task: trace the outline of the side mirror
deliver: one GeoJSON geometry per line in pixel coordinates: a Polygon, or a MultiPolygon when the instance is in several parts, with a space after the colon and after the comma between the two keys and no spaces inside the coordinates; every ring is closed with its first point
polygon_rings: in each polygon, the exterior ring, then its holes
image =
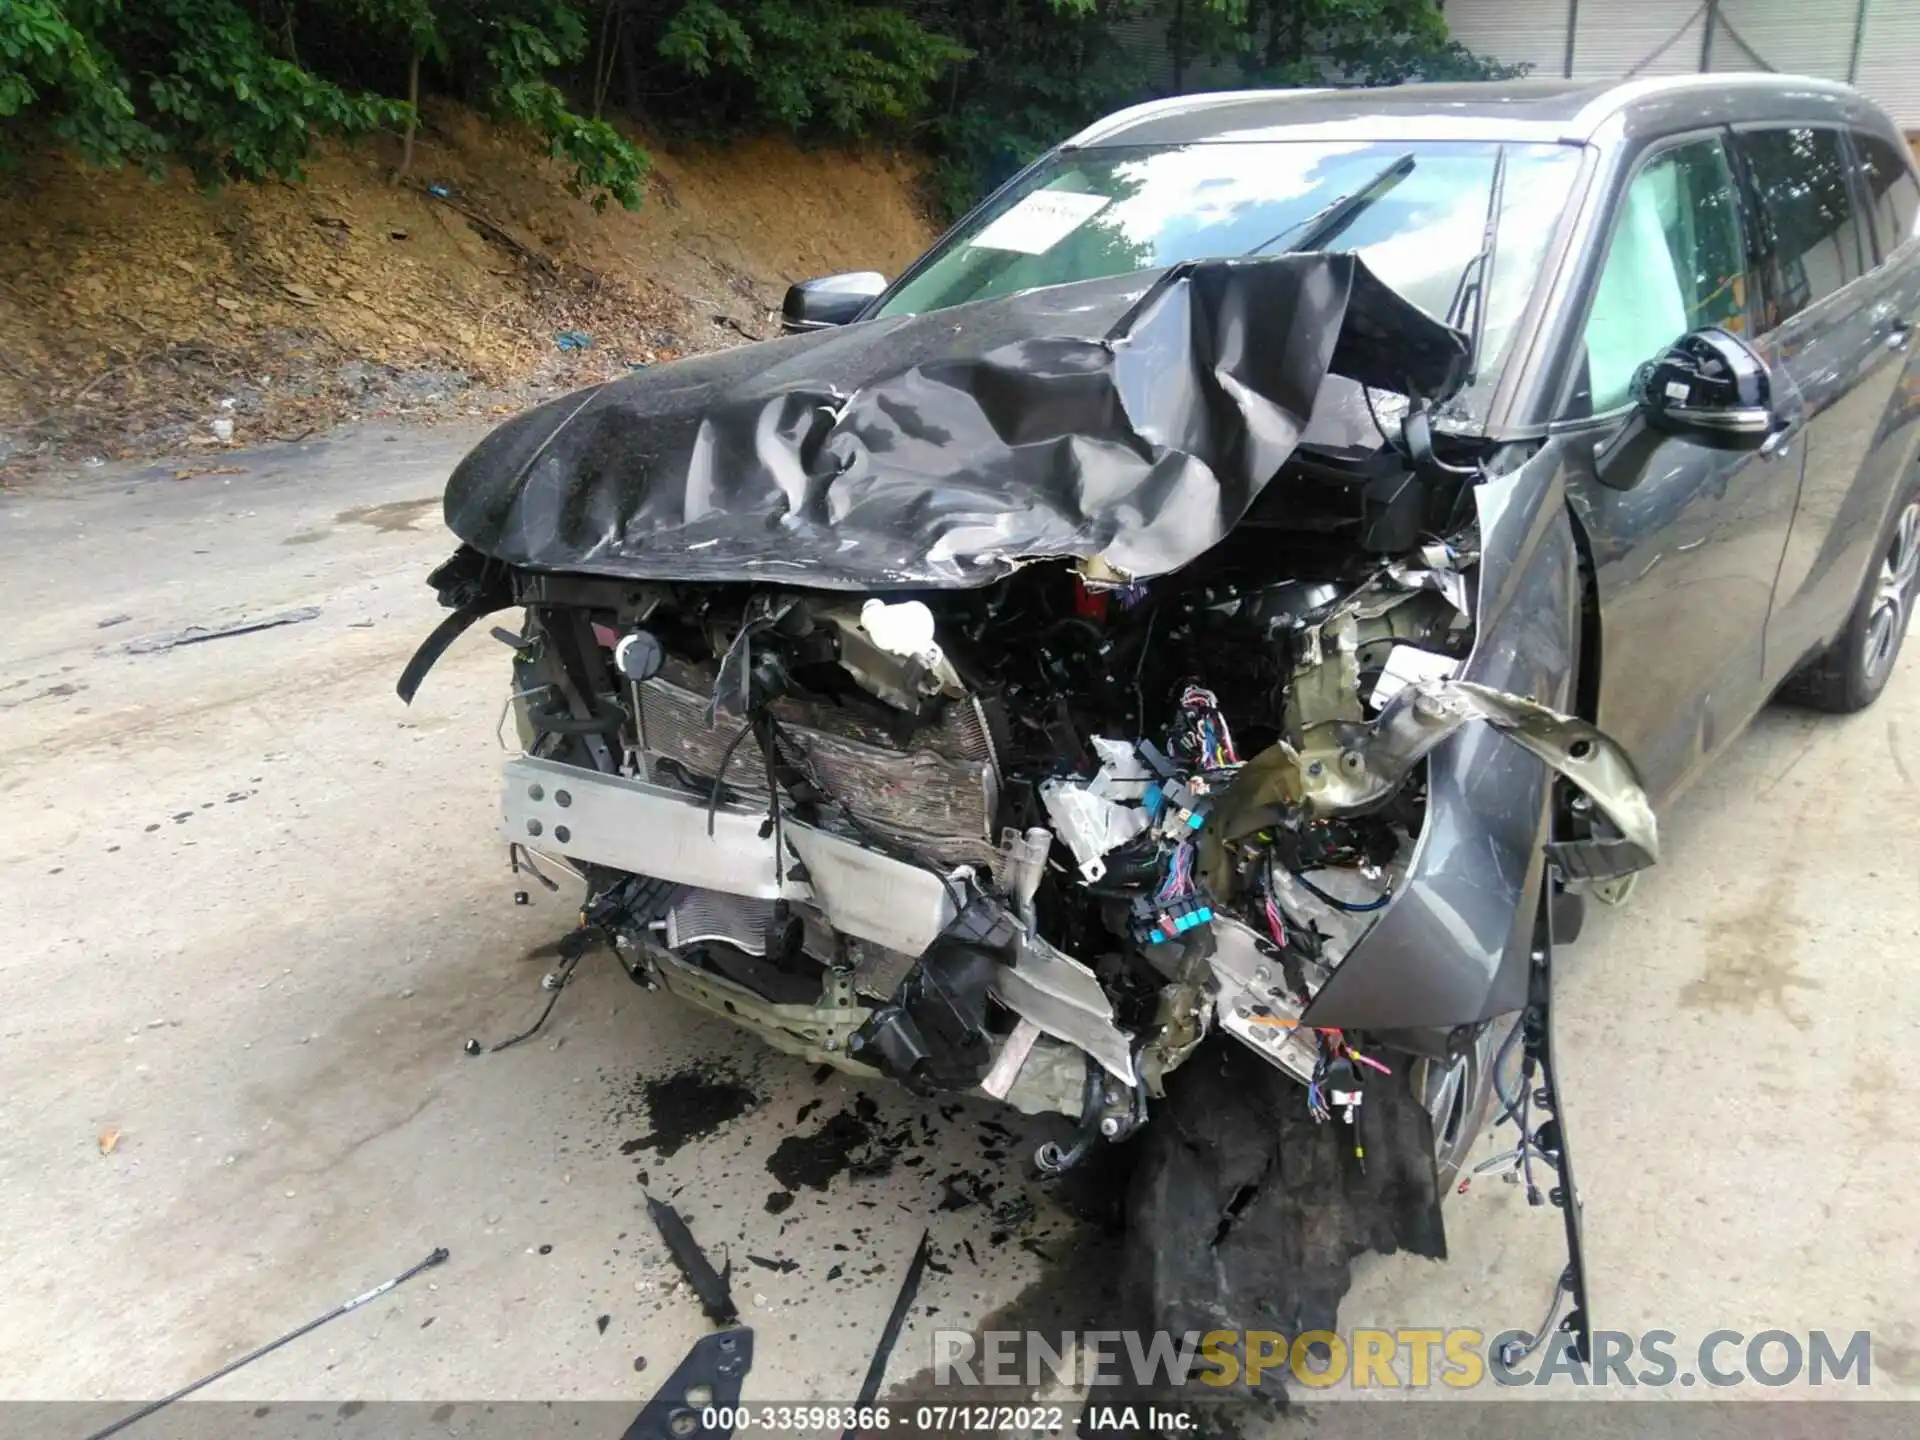
{"type": "Polygon", "coordinates": [[[786,292],[782,312],[783,327],[790,332],[808,331],[849,323],[886,288],[886,278],[876,271],[841,273],[802,281],[790,286],[786,292]]]}
{"type": "Polygon", "coordinates": [[[1764,361],[1750,346],[1724,329],[1706,328],[1688,333],[1636,372],[1630,392],[1649,429],[1723,450],[1750,451],[1759,449],[1778,424],[1773,412],[1770,377],[1764,361]]]}

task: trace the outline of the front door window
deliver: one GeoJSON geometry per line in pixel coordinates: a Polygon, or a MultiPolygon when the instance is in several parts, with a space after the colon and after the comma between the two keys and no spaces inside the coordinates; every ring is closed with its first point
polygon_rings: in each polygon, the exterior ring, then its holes
{"type": "Polygon", "coordinates": [[[1724,150],[1716,139],[1680,145],[1657,156],[1635,175],[1620,207],[1585,334],[1593,412],[1601,413],[1626,403],[1634,371],[1686,332],[1712,325],[1740,334],[1745,328],[1745,260],[1735,188],[1724,150]]]}

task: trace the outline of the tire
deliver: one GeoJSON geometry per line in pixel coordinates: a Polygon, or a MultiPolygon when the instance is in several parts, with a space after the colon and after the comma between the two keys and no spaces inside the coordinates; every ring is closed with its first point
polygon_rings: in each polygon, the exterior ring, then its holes
{"type": "Polygon", "coordinates": [[[1827,713],[1855,713],[1871,705],[1885,688],[1902,645],[1915,600],[1920,570],[1920,491],[1910,490],[1892,518],[1876,563],[1869,570],[1863,590],[1843,631],[1825,651],[1789,680],[1780,693],[1783,700],[1827,713]]]}
{"type": "MultiPolygon", "coordinates": [[[[1358,1119],[1366,1156],[1364,1172],[1351,1152],[1351,1129],[1338,1121],[1318,1124],[1308,1115],[1304,1087],[1236,1043],[1215,1042],[1168,1078],[1168,1093],[1141,1135],[1139,1160],[1130,1186],[1121,1293],[1132,1323],[1162,1332],[1266,1330],[1289,1337],[1335,1327],[1338,1305],[1350,1285],[1351,1260],[1364,1250],[1445,1258],[1432,1125],[1412,1090],[1403,1056],[1392,1077],[1370,1085],[1358,1119]]],[[[1236,1393],[1282,1401],[1281,1369],[1275,1368],[1250,1390],[1241,1375],[1236,1393]]]]}
{"type": "MultiPolygon", "coordinates": [[[[1433,1142],[1437,1197],[1442,1203],[1453,1193],[1472,1149],[1486,1130],[1494,1108],[1497,1084],[1503,1084],[1511,1094],[1519,1082],[1518,1013],[1497,1017],[1483,1026],[1473,1044],[1451,1059],[1416,1059],[1410,1064],[1411,1090],[1427,1114],[1433,1142]],[[1497,1081],[1493,1073],[1497,1066],[1502,1071],[1497,1081]]],[[[1562,901],[1579,897],[1561,896],[1562,901]]]]}

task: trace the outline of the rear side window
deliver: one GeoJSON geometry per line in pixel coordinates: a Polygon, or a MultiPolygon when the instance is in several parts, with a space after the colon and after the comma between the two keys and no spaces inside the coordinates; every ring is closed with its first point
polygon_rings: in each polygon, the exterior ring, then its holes
{"type": "Polygon", "coordinates": [[[1889,254],[1914,233],[1916,215],[1920,213],[1920,189],[1904,154],[1895,145],[1879,135],[1855,132],[1850,136],[1858,159],[1863,188],[1870,201],[1870,220],[1882,258],[1889,254]]]}
{"type": "Polygon", "coordinates": [[[1593,413],[1600,413],[1626,403],[1634,371],[1688,331],[1712,325],[1740,333],[1745,327],[1745,261],[1735,189],[1725,153],[1717,139],[1682,144],[1656,156],[1635,175],[1621,201],[1584,335],[1593,413]]]}
{"type": "Polygon", "coordinates": [[[1858,277],[1863,271],[1862,237],[1855,219],[1840,134],[1835,130],[1808,127],[1742,132],[1737,140],[1759,204],[1766,292],[1763,298],[1763,330],[1783,322],[1858,277]]]}

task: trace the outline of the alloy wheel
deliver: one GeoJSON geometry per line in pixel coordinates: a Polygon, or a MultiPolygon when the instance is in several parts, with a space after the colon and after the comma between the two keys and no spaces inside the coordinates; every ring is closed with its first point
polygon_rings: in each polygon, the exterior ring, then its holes
{"type": "Polygon", "coordinates": [[[1864,634],[1863,665],[1867,680],[1877,682],[1890,666],[1906,628],[1914,597],[1916,577],[1920,575],[1920,499],[1907,504],[1896,522],[1893,537],[1881,565],[1864,634]]]}

